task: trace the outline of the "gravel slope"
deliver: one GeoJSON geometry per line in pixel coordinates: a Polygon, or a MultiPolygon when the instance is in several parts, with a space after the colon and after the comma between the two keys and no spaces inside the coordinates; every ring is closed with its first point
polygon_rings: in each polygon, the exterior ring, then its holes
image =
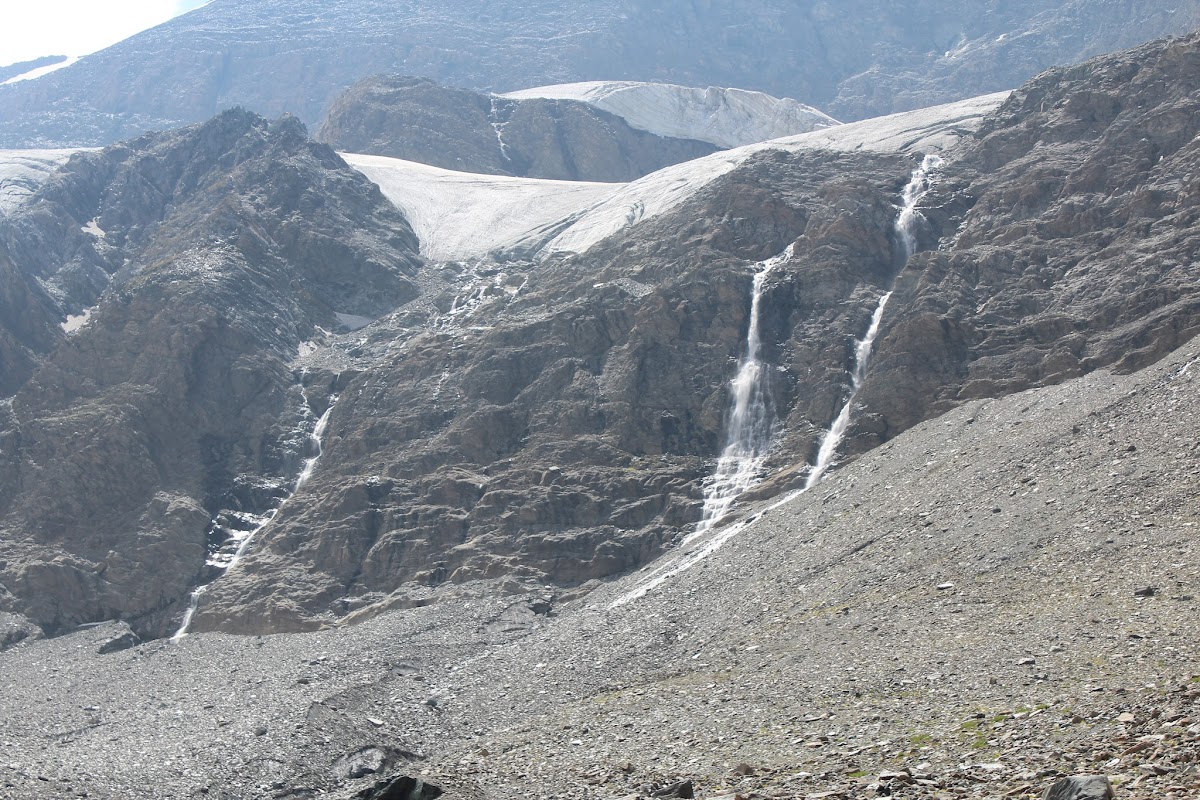
{"type": "Polygon", "coordinates": [[[644,797],[677,780],[691,780],[699,797],[858,797],[887,792],[906,797],[1036,797],[1057,775],[1096,770],[1113,776],[1120,798],[1196,797],[1200,711],[1197,510],[1200,429],[1195,414],[1200,347],[1195,341],[1153,366],[1127,377],[1100,372],[1061,385],[970,404],[913,429],[747,527],[715,554],[637,600],[609,609],[653,569],[598,587],[584,599],[557,598],[549,614],[536,586],[475,586],[352,628],[261,638],[203,634],[99,656],[96,649],[118,632],[113,625],[14,647],[0,655],[0,797],[349,797],[373,778],[349,779],[357,764],[394,760],[400,773],[427,775],[459,797],[644,797]]]}

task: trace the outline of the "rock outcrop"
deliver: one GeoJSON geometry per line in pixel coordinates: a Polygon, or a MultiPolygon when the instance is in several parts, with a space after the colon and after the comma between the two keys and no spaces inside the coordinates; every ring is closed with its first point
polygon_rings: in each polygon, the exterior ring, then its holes
{"type": "Polygon", "coordinates": [[[563,180],[625,182],[662,168],[714,152],[716,146],[700,141],[662,137],[630,127],[622,118],[579,101],[538,99],[516,100],[466,90],[443,87],[428,79],[378,75],[357,84],[336,100],[314,138],[345,152],[381,155],[467,172],[563,180]]]}
{"type": "Polygon", "coordinates": [[[944,169],[944,179],[928,197],[929,218],[944,243],[940,250],[916,257],[896,283],[897,313],[886,318],[871,375],[860,397],[866,411],[857,429],[858,451],[967,399],[997,396],[1066,380],[1108,365],[1127,372],[1153,362],[1200,332],[1200,292],[1194,260],[1200,193],[1189,177],[1200,162],[1200,104],[1185,87],[1200,79],[1200,39],[1167,41],[1044,75],[1017,92],[944,169]]]}
{"type": "Polygon", "coordinates": [[[591,246],[433,265],[413,284],[415,238],[381,194],[288,119],[269,125],[241,111],[188,131],[78,156],[5,224],[6,246],[19,274],[36,276],[48,307],[78,318],[100,301],[77,334],[54,333],[46,355],[26,345],[31,370],[4,415],[3,547],[0,580],[16,598],[4,606],[50,628],[113,615],[132,620],[140,633],[161,633],[204,572],[204,550],[238,529],[228,512],[279,510],[236,568],[207,590],[192,629],[253,633],[307,630],[426,602],[435,590],[483,579],[547,582],[568,591],[645,565],[693,529],[724,433],[728,381],[745,346],[753,274],[762,261],[792,251],[765,282],[760,312],[761,358],[770,366],[774,440],[760,497],[799,484],[849,392],[856,347],[883,295],[891,291],[870,368],[852,411],[842,456],[860,453],[962,403],[1063,381],[1105,366],[1127,371],[1150,363],[1196,334],[1197,292],[1189,254],[1197,244],[1190,176],[1195,155],[1192,87],[1200,37],[1153,45],[1038,78],[985,121],[951,108],[938,136],[928,137],[934,111],[866,127],[894,145],[832,148],[826,136],[710,157],[661,181],[672,202],[631,202],[626,225],[591,246]],[[917,231],[917,254],[905,263],[894,226],[901,194],[920,158],[915,142],[946,148],[917,231]],[[315,468],[302,490],[280,506],[311,447],[308,433],[335,397],[315,468]],[[712,168],[689,190],[672,177],[712,168]],[[357,331],[325,337],[340,322],[357,331]]]}
{"type": "Polygon", "coordinates": [[[9,591],[2,604],[50,630],[111,618],[127,619],[143,634],[161,635],[172,611],[202,573],[215,528],[209,523],[222,508],[261,512],[262,495],[237,488],[264,482],[290,485],[306,452],[307,432],[334,384],[330,376],[301,378],[290,369],[300,344],[338,326],[338,314],[377,316],[416,296],[416,240],[406,223],[373,187],[325,146],[313,144],[294,117],[271,122],[236,110],[192,129],[146,137],[97,153],[79,154],[2,224],[8,254],[0,274],[29,289],[22,314],[2,316],[29,356],[19,369],[5,370],[4,381],[16,394],[6,403],[0,431],[5,457],[0,486],[0,581],[9,591]],[[72,314],[78,329],[67,333],[57,322],[72,314]],[[302,382],[312,383],[305,403],[302,382]]]}
{"type": "Polygon", "coordinates": [[[1200,2],[1181,0],[1166,7],[1157,0],[1075,0],[1063,3],[1023,0],[997,6],[925,0],[902,7],[879,0],[824,1],[758,0],[724,3],[677,0],[654,3],[535,0],[484,7],[468,0],[447,0],[432,8],[423,3],[376,0],[218,0],[45,77],[0,88],[0,147],[103,145],[144,132],[203,120],[238,104],[272,117],[288,111],[315,126],[341,92],[368,75],[395,73],[426,76],[448,85],[501,92],[572,81],[631,80],[667,82],[687,86],[733,86],[801,100],[847,121],[1015,87],[1044,69],[1200,26],[1200,2]]]}
{"type": "Polygon", "coordinates": [[[855,348],[883,294],[893,290],[870,369],[853,410],[843,455],[859,453],[963,402],[1059,382],[1107,365],[1126,370],[1145,365],[1188,340],[1198,329],[1196,286],[1183,253],[1196,243],[1184,184],[1191,152],[1190,65],[1200,39],[1164,43],[1040,78],[949,152],[926,202],[917,256],[903,265],[894,227],[901,190],[918,162],[913,155],[780,148],[753,155],[678,206],[576,255],[499,266],[482,280],[491,290],[438,301],[446,315],[430,330],[411,335],[412,316],[376,327],[357,349],[368,360],[336,409],[312,505],[290,505],[266,531],[245,569],[216,587],[197,624],[245,632],[316,627],[349,613],[413,602],[427,586],[517,574],[568,586],[633,568],[660,552],[698,520],[702,485],[721,446],[728,379],[743,348],[754,264],[793,246],[795,255],[771,274],[762,297],[762,357],[774,369],[771,392],[778,438],[767,464],[776,477],[763,494],[799,485],[849,391],[855,348]],[[1090,110],[1107,82],[1149,87],[1105,104],[1107,119],[1090,110]]]}

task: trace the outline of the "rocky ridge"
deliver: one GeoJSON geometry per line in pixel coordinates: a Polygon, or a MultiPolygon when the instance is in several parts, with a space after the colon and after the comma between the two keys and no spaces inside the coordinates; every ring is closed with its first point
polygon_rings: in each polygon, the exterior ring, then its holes
{"type": "Polygon", "coordinates": [[[203,572],[206,557],[224,533],[213,521],[222,509],[259,513],[271,507],[299,470],[311,424],[337,386],[333,376],[299,376],[290,368],[301,344],[339,326],[339,315],[377,316],[419,294],[414,278],[420,263],[412,230],[377,190],[325,146],[312,144],[294,117],[269,123],[246,112],[228,112],[203,125],[164,135],[150,136],[96,153],[79,153],[1,224],[4,277],[27,289],[19,313],[4,313],[6,339],[31,357],[5,366],[2,381],[8,390],[1,435],[5,458],[0,484],[0,603],[50,630],[120,616],[147,633],[161,636],[176,605],[203,572]]]}
{"type": "Polygon", "coordinates": [[[562,180],[627,182],[672,164],[713,153],[714,145],[690,139],[662,137],[633,128],[620,117],[579,101],[539,99],[518,100],[441,86],[428,79],[378,75],[357,83],[335,101],[313,137],[342,151],[387,156],[466,172],[562,180]]]}

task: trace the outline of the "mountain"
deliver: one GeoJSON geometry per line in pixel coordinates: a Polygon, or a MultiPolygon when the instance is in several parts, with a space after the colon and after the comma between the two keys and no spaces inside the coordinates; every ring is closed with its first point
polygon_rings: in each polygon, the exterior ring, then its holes
{"type": "Polygon", "coordinates": [[[0,557],[6,607],[16,594],[22,612],[50,631],[105,617],[125,617],[151,631],[204,571],[206,556],[229,533],[213,523],[221,512],[268,511],[291,481],[308,440],[295,429],[322,410],[332,387],[312,386],[290,367],[302,343],[339,326],[339,316],[379,316],[420,293],[413,279],[421,264],[411,228],[374,187],[325,146],[313,144],[294,117],[269,123],[245,112],[227,112],[197,127],[147,137],[99,152],[77,154],[3,222],[5,300],[25,303],[24,309],[4,308],[4,337],[21,345],[28,358],[5,365],[0,380],[10,395],[1,425],[6,457],[0,492],[0,557]],[[7,292],[8,280],[25,294],[7,292]]]}
{"type": "Polygon", "coordinates": [[[359,0],[315,3],[311,0],[216,0],[46,77],[0,88],[0,147],[51,147],[103,145],[153,129],[201,121],[226,108],[239,105],[272,117],[287,111],[316,126],[341,92],[371,74],[416,74],[452,86],[501,92],[576,81],[653,81],[689,86],[732,86],[800,100],[846,121],[1012,88],[1046,68],[1200,26],[1200,7],[1195,0],[1165,6],[1150,0],[1026,0],[1001,4],[922,0],[897,13],[894,4],[860,0],[835,5],[821,1],[747,0],[734,4],[674,0],[653,4],[616,0],[600,3],[532,1],[487,5],[454,0],[436,5],[359,0]]]}
{"type": "MultiPolygon", "coordinates": [[[[9,218],[8,253],[47,310],[11,408],[10,435],[34,443],[96,432],[79,399],[126,410],[133,392],[143,444],[93,461],[85,449],[53,460],[61,479],[29,481],[25,458],[13,459],[7,510],[11,550],[1,581],[16,598],[7,606],[52,629],[118,615],[138,622],[140,634],[161,636],[173,629],[196,586],[194,628],[261,633],[309,629],[419,601],[437,586],[518,575],[570,589],[642,566],[669,548],[700,520],[713,459],[721,453],[730,365],[744,352],[755,269],[790,250],[762,287],[759,331],[773,378],[765,390],[775,434],[763,467],[774,476],[759,494],[795,489],[807,479],[826,432],[853,390],[854,405],[840,453],[854,456],[964,402],[1067,380],[1101,368],[1139,369],[1189,340],[1196,330],[1197,285],[1187,266],[1192,195],[1174,181],[1192,157],[1191,40],[1163,43],[1043,76],[1016,93],[833,128],[712,155],[615,187],[500,178],[484,192],[437,170],[421,184],[403,163],[353,157],[419,225],[393,257],[388,241],[411,229],[374,188],[285,118],[272,128],[309,161],[282,169],[243,156],[241,134],[201,148],[193,131],[78,156],[9,218]],[[208,322],[188,326],[197,333],[97,375],[91,365],[129,358],[131,335],[154,335],[146,319],[208,307],[190,299],[180,311],[156,309],[166,296],[183,298],[193,272],[203,297],[216,290],[201,270],[150,267],[191,261],[197,235],[210,257],[277,272],[297,258],[309,277],[266,280],[289,291],[250,291],[240,271],[226,290],[257,299],[247,333],[216,348],[225,370],[246,360],[257,380],[208,395],[187,388],[206,364],[208,322]],[[98,542],[128,531],[163,542],[173,561],[124,564],[100,575],[133,575],[156,592],[106,601],[109,578],[74,578],[107,558],[91,543],[60,567],[56,552],[12,545],[24,529],[73,548],[70,519],[86,513],[98,542]],[[915,255],[905,260],[894,225],[901,194],[922,154],[935,151],[943,158],[924,194],[915,255]],[[850,383],[855,346],[887,295],[872,362],[860,385],[850,383]],[[180,209],[205,208],[261,209],[218,221],[237,230],[241,249],[225,256],[231,233],[214,232],[180,209]],[[254,545],[227,575],[204,567],[203,534],[212,553],[252,535],[254,545]],[[131,180],[112,164],[154,165],[145,148],[164,153],[182,177],[131,180]],[[472,212],[447,219],[440,210],[472,197],[501,211],[484,237],[472,212]],[[315,418],[332,407],[323,421],[319,468],[294,491],[315,418]],[[357,211],[306,186],[326,174],[309,162],[337,172],[357,211]],[[96,498],[102,480],[121,473],[144,491],[96,498]],[[100,300],[93,316],[71,337],[53,328],[54,315],[82,315],[100,300]],[[198,420],[185,442],[156,426],[180,418],[198,420]],[[166,528],[155,521],[177,500],[188,521],[166,528]],[[225,163],[247,164],[243,181],[217,177],[225,163]],[[156,288],[166,280],[175,290],[129,296],[125,286],[156,288]],[[435,261],[414,284],[418,248],[435,261]],[[146,394],[148,365],[169,384],[146,394]],[[490,240],[506,248],[490,262],[477,245],[490,240]],[[549,212],[570,198],[575,209],[555,223],[549,212]],[[355,278],[328,271],[338,262],[363,270],[355,278]],[[59,503],[48,509],[38,501],[52,484],[59,503]],[[197,147],[215,172],[192,165],[197,147]]],[[[261,129],[266,123],[240,111],[194,130],[261,129]]]]}
{"type": "Polygon", "coordinates": [[[623,118],[578,101],[537,99],[517,100],[440,86],[429,79],[377,76],[358,83],[336,100],[314,137],[342,151],[387,156],[465,172],[561,180],[622,182],[632,180],[661,168],[709,154],[716,147],[694,139],[665,137],[631,127],[623,118]]]}
{"type": "Polygon", "coordinates": [[[0,675],[0,795],[37,799],[74,796],[414,798],[1044,796],[1061,777],[1107,774],[1129,800],[1195,794],[1200,751],[1196,524],[1200,287],[1193,256],[1200,244],[1200,33],[1047,71],[1018,89],[712,153],[621,185],[468,174],[381,156],[338,154],[287,114],[271,121],[247,110],[71,156],[53,170],[0,160],[24,181],[0,226],[0,675]]]}

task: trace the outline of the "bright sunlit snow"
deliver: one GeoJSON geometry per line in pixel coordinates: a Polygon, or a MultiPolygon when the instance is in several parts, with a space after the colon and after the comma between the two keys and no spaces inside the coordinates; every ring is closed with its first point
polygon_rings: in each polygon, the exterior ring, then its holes
{"type": "Polygon", "coordinates": [[[764,150],[865,150],[877,152],[939,152],[976,127],[984,115],[998,106],[1009,94],[999,93],[961,102],[844,125],[729,150],[662,169],[629,184],[569,182],[463,173],[382,156],[344,154],[345,160],[380,186],[384,193],[404,213],[420,239],[422,254],[436,261],[476,259],[494,251],[517,246],[546,253],[585,251],[608,236],[675,208],[715,180],[764,150]]]}
{"type": "Polygon", "coordinates": [[[528,89],[504,95],[516,99],[540,98],[577,100],[622,117],[633,127],[663,136],[701,140],[726,148],[735,147],[838,125],[838,121],[816,109],[788,98],[777,98],[760,92],[712,87],[705,89],[658,83],[613,81],[563,84],[528,89]]]}
{"type": "Polygon", "coordinates": [[[619,184],[542,180],[457,172],[398,159],[368,155],[342,154],[346,161],[380,186],[385,196],[403,212],[417,234],[422,254],[434,260],[449,261],[476,258],[526,239],[535,238],[540,230],[557,223],[609,196],[619,184]]]}
{"type": "Polygon", "coordinates": [[[58,62],[37,68],[15,76],[1,83],[0,85],[6,85],[39,78],[56,71],[70,66],[81,59],[77,56],[73,56],[64,59],[58,62]]]}
{"type": "Polygon", "coordinates": [[[954,103],[847,124],[725,151],[669,167],[617,188],[611,196],[582,215],[545,246],[545,252],[583,252],[607,237],[639,222],[675,208],[716,179],[739,166],[755,154],[772,149],[796,152],[811,150],[934,153],[941,151],[977,127],[985,115],[999,106],[1011,93],[1001,92],[954,103]]]}

